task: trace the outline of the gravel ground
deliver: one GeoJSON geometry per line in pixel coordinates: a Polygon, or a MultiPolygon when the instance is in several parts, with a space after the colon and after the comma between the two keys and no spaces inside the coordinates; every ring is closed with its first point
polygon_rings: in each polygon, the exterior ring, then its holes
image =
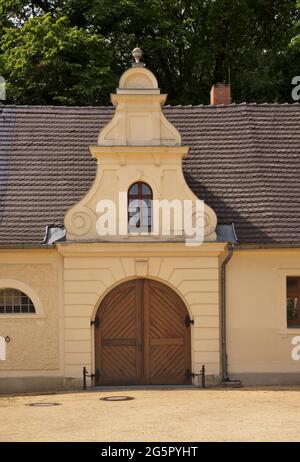
{"type": "Polygon", "coordinates": [[[93,392],[85,392],[0,397],[0,442],[25,441],[107,441],[111,442],[148,441],[284,441],[300,441],[300,388],[272,388],[255,389],[216,389],[206,390],[189,388],[185,389],[137,389],[109,390],[93,392]],[[100,398],[114,395],[130,395],[134,400],[122,402],[102,402],[100,398]],[[27,405],[35,402],[58,402],[62,405],[49,407],[33,407],[27,405]]]}

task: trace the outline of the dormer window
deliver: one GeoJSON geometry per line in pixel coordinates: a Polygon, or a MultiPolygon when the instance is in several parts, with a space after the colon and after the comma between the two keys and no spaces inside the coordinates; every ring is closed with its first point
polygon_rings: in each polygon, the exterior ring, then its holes
{"type": "Polygon", "coordinates": [[[128,193],[128,228],[129,232],[146,233],[151,232],[152,226],[152,205],[153,195],[152,190],[149,185],[143,182],[136,182],[129,188],[128,193]]]}

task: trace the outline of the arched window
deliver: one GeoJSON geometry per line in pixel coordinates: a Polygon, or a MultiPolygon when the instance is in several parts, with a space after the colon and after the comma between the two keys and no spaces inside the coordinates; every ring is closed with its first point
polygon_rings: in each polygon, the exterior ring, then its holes
{"type": "Polygon", "coordinates": [[[152,226],[152,206],[153,194],[150,186],[145,183],[141,182],[136,182],[129,188],[128,193],[128,214],[129,232],[151,232],[152,226]]]}
{"type": "Polygon", "coordinates": [[[19,290],[11,288],[7,288],[3,289],[0,289],[0,314],[17,314],[36,313],[36,311],[32,301],[26,294],[19,290]]]}

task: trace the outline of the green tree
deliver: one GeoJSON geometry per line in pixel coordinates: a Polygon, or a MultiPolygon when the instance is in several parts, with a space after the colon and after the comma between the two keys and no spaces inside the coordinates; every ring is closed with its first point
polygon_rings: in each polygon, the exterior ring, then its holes
{"type": "MultiPolygon", "coordinates": [[[[294,30],[295,35],[292,39],[290,44],[290,48],[294,51],[300,51],[300,19],[299,17],[299,21],[295,23],[294,30]]],[[[300,0],[297,1],[297,7],[300,14],[300,0]]],[[[298,63],[299,65],[299,62],[298,63]]],[[[300,72],[300,69],[299,70],[300,72]]]]}
{"type": "Polygon", "coordinates": [[[114,77],[110,68],[111,56],[107,42],[103,37],[76,27],[70,27],[65,17],[53,18],[50,12],[42,15],[28,19],[22,27],[6,29],[2,42],[2,71],[7,80],[7,91],[9,100],[15,103],[24,104],[59,104],[74,105],[103,104],[107,102],[107,95],[114,86],[114,77]]]}
{"type": "Polygon", "coordinates": [[[82,27],[90,27],[96,32],[110,39],[115,61],[123,68],[130,63],[130,51],[137,43],[144,49],[146,63],[158,76],[162,90],[169,93],[169,100],[172,104],[209,103],[209,91],[213,83],[220,81],[227,82],[230,76],[233,87],[233,96],[235,101],[255,101],[259,102],[288,101],[290,93],[290,87],[287,91],[288,73],[291,65],[288,50],[295,22],[299,16],[296,11],[295,0],[220,0],[116,0],[112,2],[108,0],[70,0],[64,3],[63,10],[73,24],[78,24],[82,27]]]}
{"type": "Polygon", "coordinates": [[[297,49],[297,38],[290,44],[295,35],[300,12],[296,8],[296,0],[75,0],[0,0],[0,7],[5,10],[1,21],[3,32],[0,65],[9,85],[8,94],[11,101],[28,103],[81,104],[109,103],[108,92],[113,90],[122,71],[131,64],[130,50],[138,44],[143,50],[146,64],[157,75],[162,91],[168,92],[170,104],[191,104],[208,103],[211,85],[219,81],[227,82],[230,75],[234,101],[263,102],[290,101],[291,77],[299,64],[297,49]],[[39,90],[34,90],[44,83],[43,97],[39,99],[39,90]],[[43,64],[31,63],[36,59],[43,64]]]}

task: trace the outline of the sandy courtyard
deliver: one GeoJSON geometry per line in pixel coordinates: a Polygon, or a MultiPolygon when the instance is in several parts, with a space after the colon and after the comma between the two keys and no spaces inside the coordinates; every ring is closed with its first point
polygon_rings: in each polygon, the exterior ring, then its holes
{"type": "Polygon", "coordinates": [[[29,396],[0,396],[0,442],[25,441],[170,441],[300,441],[300,388],[224,389],[205,390],[188,388],[184,389],[130,389],[119,391],[113,391],[65,393],[29,396]],[[110,402],[100,401],[101,396],[128,395],[134,397],[134,400],[122,402],[110,402]],[[62,405],[50,407],[33,407],[27,405],[36,402],[58,402],[62,405]]]}

